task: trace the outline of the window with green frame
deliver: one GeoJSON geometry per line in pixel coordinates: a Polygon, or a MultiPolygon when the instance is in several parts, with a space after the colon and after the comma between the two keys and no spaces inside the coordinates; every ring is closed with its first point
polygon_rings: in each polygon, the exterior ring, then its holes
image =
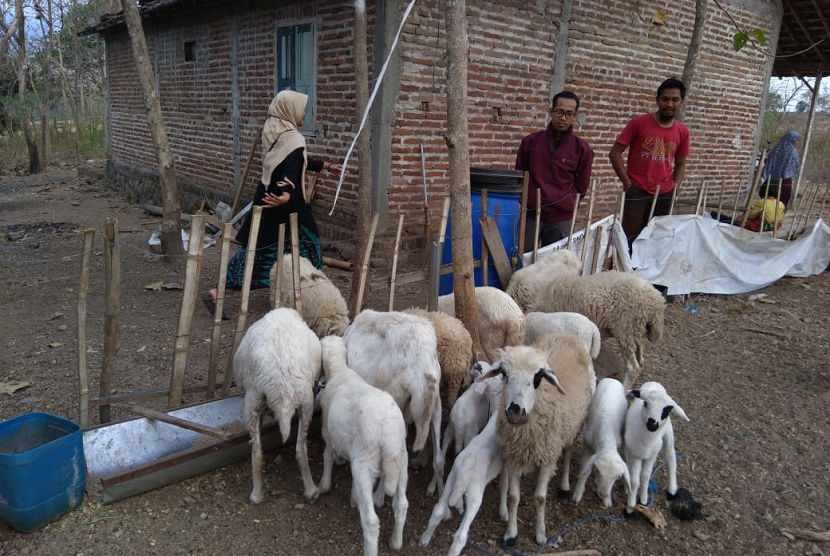
{"type": "Polygon", "coordinates": [[[316,73],[316,65],[314,35],[314,29],[311,23],[277,27],[277,91],[292,90],[305,94],[309,97],[303,129],[308,130],[314,129],[315,117],[314,111],[315,103],[315,92],[314,81],[316,73]]]}

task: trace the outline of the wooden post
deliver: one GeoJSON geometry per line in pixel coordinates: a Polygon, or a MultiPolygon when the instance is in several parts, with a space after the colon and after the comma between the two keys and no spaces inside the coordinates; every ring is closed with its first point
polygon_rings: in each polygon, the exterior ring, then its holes
{"type": "Polygon", "coordinates": [[[778,215],[778,208],[780,201],[778,198],[780,195],[781,183],[782,179],[779,179],[778,195],[776,197],[775,213],[773,226],[772,235],[773,239],[776,239],[778,224],[779,224],[778,215]]]}
{"type": "Polygon", "coordinates": [[[81,428],[89,426],[89,386],[87,360],[87,304],[90,275],[90,262],[95,233],[94,229],[84,229],[83,254],[81,259],[77,307],[77,353],[79,384],[79,420],[81,428]]]}
{"type": "Polygon", "coordinates": [[[719,196],[718,206],[716,216],[716,218],[719,222],[721,216],[723,201],[725,190],[725,181],[722,181],[719,196]]]}
{"type": "Polygon", "coordinates": [[[703,182],[699,190],[697,197],[695,209],[694,213],[696,216],[700,213],[702,201],[706,187],[705,181],[703,182]]]}
{"type": "Polygon", "coordinates": [[[394,310],[394,302],[395,284],[398,258],[404,218],[404,214],[400,214],[398,224],[393,254],[391,274],[390,284],[389,307],[390,312],[394,310]]]}
{"type": "Polygon", "coordinates": [[[274,267],[277,271],[271,274],[273,282],[270,284],[271,308],[273,309],[281,306],[282,269],[284,261],[285,223],[280,223],[278,230],[278,238],[277,259],[274,267]]]}
{"type": "Polygon", "coordinates": [[[820,220],[823,216],[824,212],[824,208],[827,197],[827,187],[825,187],[824,195],[822,197],[822,203],[821,203],[818,215],[818,216],[820,220]]]}
{"type": "Polygon", "coordinates": [[[255,135],[246,163],[234,200],[231,212],[231,216],[236,216],[238,211],[248,174],[252,165],[252,162],[256,152],[256,149],[261,139],[262,129],[258,128],[255,135]]]}
{"type": "MultiPolygon", "coordinates": [[[[482,233],[481,242],[481,282],[482,286],[489,286],[489,249],[486,241],[482,233]]],[[[481,194],[481,212],[482,216],[488,215],[488,189],[482,189],[481,194]]]]}
{"type": "MultiPolygon", "coordinates": [[[[762,206],[761,221],[759,228],[759,237],[763,234],[765,223],[766,209],[766,205],[768,200],[769,194],[769,186],[767,186],[766,190],[765,188],[764,202],[762,206]]],[[[777,203],[775,213],[777,220],[777,203]]]]}
{"type": "Polygon", "coordinates": [[[253,272],[259,229],[263,207],[255,205],[252,209],[251,226],[247,246],[239,313],[234,331],[232,347],[226,367],[222,387],[222,395],[229,395],[232,379],[232,366],[233,358],[244,333],[246,323],[250,291],[250,286],[253,272]]]}
{"type": "Polygon", "coordinates": [[[439,287],[441,260],[442,243],[433,241],[431,245],[429,269],[427,310],[432,311],[437,310],[437,304],[439,287]]]}
{"type": "Polygon", "coordinates": [[[737,215],[737,208],[741,190],[743,189],[742,185],[739,181],[737,189],[731,217],[730,220],[730,225],[734,225],[735,219],[737,215]]]}
{"type": "Polygon", "coordinates": [[[294,304],[295,310],[303,317],[302,297],[301,292],[299,260],[299,238],[298,213],[291,213],[289,219],[291,242],[291,249],[293,292],[294,304]]]}
{"type": "Polygon", "coordinates": [[[818,183],[814,185],[813,195],[808,208],[804,213],[804,224],[800,227],[802,231],[800,233],[806,230],[813,207],[817,197],[818,197],[819,188],[818,183]]]}
{"type": "Polygon", "coordinates": [[[227,270],[233,225],[229,223],[225,223],[223,228],[219,267],[219,276],[211,340],[211,346],[206,385],[206,399],[213,399],[215,395],[217,365],[220,348],[220,339],[226,284],[227,270]]]}
{"type": "MultiPolygon", "coordinates": [[[[601,248],[602,238],[603,234],[602,232],[602,228],[598,228],[595,236],[594,245],[594,249],[591,266],[589,274],[592,274],[596,272],[599,255],[601,248]]],[[[611,234],[609,231],[609,244],[610,242],[611,234]]]]}
{"type": "MultiPolygon", "coordinates": [[[[108,217],[105,221],[103,234],[105,247],[105,265],[106,283],[105,290],[106,302],[104,326],[104,346],[102,367],[99,388],[99,395],[103,396],[111,394],[111,379],[119,344],[118,331],[118,325],[120,309],[120,288],[121,278],[120,247],[117,235],[117,220],[108,217]]],[[[102,424],[111,421],[110,405],[100,405],[99,410],[99,419],[102,424]]]]}
{"type": "Polygon", "coordinates": [[[787,240],[790,241],[797,227],[797,221],[800,209],[806,196],[806,193],[799,197],[794,210],[792,214],[792,220],[790,228],[787,235],[787,240]]]}
{"type": "MultiPolygon", "coordinates": [[[[521,261],[525,250],[524,249],[526,225],[527,205],[528,199],[529,177],[529,171],[523,171],[523,186],[520,201],[519,228],[518,237],[518,244],[519,258],[521,261]]],[[[537,207],[537,211],[539,211],[541,207],[537,207]]]]}
{"type": "Polygon", "coordinates": [[[660,193],[660,186],[658,185],[654,194],[651,205],[647,222],[649,222],[652,220],[655,210],[657,201],[660,193]]]}
{"type": "MultiPolygon", "coordinates": [[[[537,189],[536,202],[537,208],[535,218],[535,229],[533,245],[533,251],[532,262],[536,263],[538,259],[538,251],[540,235],[541,221],[541,210],[538,208],[541,207],[541,189],[537,189]]],[[[519,255],[523,257],[523,253],[519,255]]]]}
{"type": "Polygon", "coordinates": [[[590,191],[590,196],[587,219],[582,244],[582,251],[580,259],[584,271],[584,267],[587,254],[589,235],[592,217],[594,202],[596,195],[596,190],[597,184],[596,180],[592,180],[590,191]]]}
{"type": "MultiPolygon", "coordinates": [[[[745,207],[742,222],[740,227],[745,230],[746,226],[748,213],[752,203],[752,199],[757,189],[757,183],[754,183],[747,200],[745,207]]],[[[767,187],[768,189],[771,177],[768,177],[767,182],[767,187]]]]}
{"type": "MultiPolygon", "coordinates": [[[[371,221],[368,240],[365,255],[362,263],[358,291],[354,315],[361,313],[363,298],[367,277],[374,237],[375,235],[379,217],[378,213],[374,213],[371,221]]],[[[446,215],[449,209],[449,199],[445,197],[445,205],[446,211],[442,223],[441,235],[442,239],[441,244],[443,244],[443,238],[446,226],[446,215]]]]}
{"type": "MultiPolygon", "coordinates": [[[[168,408],[174,408],[182,405],[184,378],[190,343],[190,334],[195,305],[198,297],[198,291],[202,259],[205,216],[196,214],[192,216],[190,234],[188,243],[184,290],[183,290],[174,350],[170,387],[168,398],[168,408]]],[[[221,319],[222,314],[217,309],[214,316],[221,319]]]]}
{"type": "Polygon", "coordinates": [[[708,195],[709,193],[708,188],[709,188],[708,184],[704,184],[703,189],[704,193],[703,194],[703,198],[700,215],[702,215],[706,212],[706,208],[708,205],[708,195]]]}
{"type": "Polygon", "coordinates": [[[444,197],[442,205],[442,214],[439,232],[439,237],[438,241],[443,244],[445,240],[448,218],[450,206],[450,197],[444,197]]]}
{"type": "MultiPolygon", "coordinates": [[[[614,217],[612,221],[611,229],[609,231],[609,238],[608,243],[603,260],[603,266],[610,255],[612,248],[612,243],[611,239],[615,231],[615,227],[618,217],[621,223],[623,215],[626,191],[622,190],[619,197],[619,210],[614,212],[614,217]]],[[[595,258],[596,260],[596,253],[595,258]]]]}
{"type": "Polygon", "coordinates": [[[670,205],[669,212],[668,214],[672,216],[675,205],[679,187],[679,185],[675,185],[675,186],[672,191],[672,195],[670,205]]]}
{"type": "Polygon", "coordinates": [[[578,192],[576,195],[576,199],[571,221],[566,249],[570,250],[572,243],[573,234],[577,217],[579,204],[581,196],[578,192]]]}

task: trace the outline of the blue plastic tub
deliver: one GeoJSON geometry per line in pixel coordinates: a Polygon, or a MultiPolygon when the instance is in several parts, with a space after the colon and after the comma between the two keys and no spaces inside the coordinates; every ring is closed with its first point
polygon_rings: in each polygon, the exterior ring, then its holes
{"type": "MultiPolygon", "coordinates": [[[[494,219],[509,259],[517,254],[520,207],[522,183],[522,172],[511,170],[490,170],[471,168],[471,207],[473,260],[480,260],[482,239],[479,221],[482,215],[481,208],[481,189],[488,189],[488,196],[487,214],[494,219]]],[[[452,263],[452,231],[448,220],[447,230],[442,255],[442,264],[452,263]]],[[[439,296],[453,292],[453,274],[441,275],[439,283],[439,296]]],[[[500,287],[498,275],[491,257],[488,266],[488,286],[500,287]]],[[[482,268],[474,268],[474,286],[482,286],[482,268]]]]}
{"type": "Polygon", "coordinates": [[[86,473],[81,429],[76,423],[45,413],[29,413],[0,423],[0,519],[16,529],[25,532],[33,531],[78,506],[82,502],[86,480],[86,473]]]}

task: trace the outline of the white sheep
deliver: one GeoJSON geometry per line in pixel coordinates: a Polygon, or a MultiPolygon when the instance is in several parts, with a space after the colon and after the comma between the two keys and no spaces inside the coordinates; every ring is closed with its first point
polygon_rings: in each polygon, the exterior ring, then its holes
{"type": "Polygon", "coordinates": [[[648,488],[653,467],[662,448],[668,479],[666,491],[671,499],[677,492],[676,464],[673,427],[670,418],[672,414],[686,421],[690,421],[684,411],[667,393],[664,387],[656,382],[645,382],[639,390],[631,390],[629,393],[636,398],[627,410],[624,435],[625,455],[631,482],[627,502],[627,512],[633,512],[637,500],[638,488],[640,504],[648,504],[648,488]]]}
{"type": "Polygon", "coordinates": [[[498,416],[494,413],[484,428],[456,458],[448,477],[444,491],[433,509],[428,525],[420,540],[420,547],[426,547],[440,522],[449,519],[451,513],[450,508],[454,507],[464,514],[460,525],[454,536],[447,556],[457,556],[466,545],[470,527],[480,508],[486,486],[494,479],[501,474],[499,485],[500,497],[499,509],[502,519],[507,520],[507,478],[503,471],[503,461],[500,454],[496,432],[496,423],[498,416]]]}
{"type": "MultiPolygon", "coordinates": [[[[477,311],[477,325],[481,346],[488,361],[495,361],[498,357],[497,350],[502,347],[519,345],[523,343],[525,332],[524,314],[521,309],[512,298],[497,288],[491,287],[475,287],[475,291],[477,311]]],[[[455,308],[454,293],[438,297],[438,310],[449,315],[455,316],[455,308]]]]}
{"type": "MultiPolygon", "coordinates": [[[[614,271],[582,276],[568,265],[560,265],[561,272],[550,276],[547,286],[538,291],[529,304],[529,311],[554,312],[568,311],[580,313],[588,317],[603,333],[615,337],[619,343],[627,367],[623,384],[628,389],[635,383],[644,361],[643,348],[646,338],[653,342],[658,341],[662,336],[664,320],[664,298],[647,280],[633,274],[614,271]]],[[[569,251],[559,251],[548,257],[575,258],[569,251]]]]}
{"type": "Polygon", "coordinates": [[[384,495],[391,496],[394,515],[394,524],[389,546],[396,551],[402,547],[402,534],[408,507],[406,492],[408,473],[407,469],[406,426],[401,412],[391,395],[370,385],[358,374],[347,366],[347,355],[343,339],[337,336],[328,336],[321,340],[324,371],[327,381],[322,400],[322,435],[325,441],[324,468],[319,491],[323,493],[330,491],[332,465],[335,458],[349,460],[353,484],[351,493],[352,501],[358,507],[364,539],[364,556],[377,556],[380,522],[373,505],[382,505],[384,495]],[[378,485],[373,501],[373,485],[379,480],[378,485]]]}
{"type": "Polygon", "coordinates": [[[407,423],[414,423],[416,434],[412,447],[415,452],[423,449],[431,432],[433,440],[433,469],[440,494],[443,489],[443,475],[444,461],[441,449],[441,403],[439,387],[441,373],[437,355],[437,339],[432,323],[424,318],[400,312],[378,312],[368,309],[361,312],[354,320],[344,335],[348,356],[348,365],[361,375],[370,384],[391,394],[401,410],[407,423]]]}
{"type": "Polygon", "coordinates": [[[630,480],[628,468],[619,453],[623,437],[623,432],[628,404],[624,387],[617,379],[605,378],[599,382],[588,409],[588,415],[583,432],[583,442],[579,476],[574,490],[573,501],[578,504],[582,499],[587,479],[591,473],[592,469],[596,469],[595,477],[597,492],[605,507],[612,507],[612,492],[614,484],[618,478],[623,477],[627,489],[630,490],[630,480]]]}
{"type": "Polygon", "coordinates": [[[505,378],[499,408],[497,427],[498,444],[509,476],[508,511],[508,524],[503,539],[503,546],[514,546],[517,538],[517,513],[520,495],[520,480],[524,473],[536,471],[537,479],[533,502],[536,511],[535,539],[540,545],[546,541],[545,510],[548,484],[561,454],[565,455],[563,471],[568,469],[567,455],[585,419],[590,398],[591,386],[589,375],[590,357],[575,337],[547,335],[537,339],[533,346],[515,346],[502,349],[498,360],[484,377],[503,374],[505,378]]]}
{"type": "MultiPolygon", "coordinates": [[[[303,317],[310,327],[320,338],[330,335],[342,336],[349,324],[348,311],[346,302],[336,285],[320,270],[316,268],[309,260],[303,257],[299,257],[300,275],[300,289],[303,317]]],[[[281,268],[280,299],[281,306],[295,308],[293,280],[293,266],[291,254],[285,254],[281,268]]],[[[271,292],[276,286],[276,280],[277,264],[271,268],[270,278],[271,292]]]]}
{"type": "Polygon", "coordinates": [[[253,488],[250,498],[255,505],[263,501],[262,480],[262,450],[260,428],[262,414],[267,405],[272,411],[279,425],[283,443],[287,441],[295,412],[299,418],[295,451],[304,486],[304,495],[307,500],[315,500],[320,494],[311,477],[307,452],[307,434],[313,411],[314,400],[313,387],[321,372],[321,346],[318,338],[295,310],[286,308],[271,310],[249,328],[240,342],[233,359],[233,377],[244,390],[244,415],[252,446],[252,470],[253,488]]]}
{"type": "Polygon", "coordinates": [[[580,340],[588,353],[594,360],[598,357],[601,347],[601,335],[597,326],[587,316],[573,312],[556,312],[552,313],[536,312],[530,312],[525,315],[526,328],[525,337],[525,344],[530,345],[537,338],[545,334],[554,333],[565,334],[573,336],[580,340]]]}
{"type": "Polygon", "coordinates": [[[546,287],[553,275],[565,274],[582,274],[582,262],[568,250],[558,250],[536,260],[537,262],[524,267],[513,273],[505,291],[519,306],[523,311],[528,312],[539,292],[546,287]]]}
{"type": "Polygon", "coordinates": [[[437,342],[438,358],[441,370],[441,383],[446,388],[447,405],[450,409],[455,402],[461,389],[467,387],[470,383],[470,366],[473,355],[471,336],[461,321],[452,316],[445,313],[428,311],[411,307],[403,312],[419,316],[427,319],[432,323],[435,330],[437,342]]]}

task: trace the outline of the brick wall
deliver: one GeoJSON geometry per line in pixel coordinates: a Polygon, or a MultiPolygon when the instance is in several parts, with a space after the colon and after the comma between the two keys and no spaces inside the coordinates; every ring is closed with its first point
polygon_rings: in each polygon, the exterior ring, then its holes
{"type": "MultiPolygon", "coordinates": [[[[280,7],[240,4],[235,13],[209,10],[160,23],[147,22],[145,29],[158,80],[163,110],[181,189],[229,200],[275,89],[274,61],[276,23],[315,20],[318,52],[317,105],[318,134],[308,140],[310,155],[332,160],[343,159],[359,122],[354,110],[352,2],[318,0],[280,7]],[[184,41],[196,42],[196,62],[184,62],[184,41]],[[233,120],[234,94],[238,108],[238,121],[233,120]]],[[[648,6],[623,0],[574,0],[569,34],[565,84],[583,98],[577,132],[594,145],[598,191],[595,218],[610,213],[619,188],[606,154],[629,117],[653,109],[655,88],[666,76],[680,76],[693,26],[694,0],[680,0],[671,5],[665,25],[653,25],[648,6]]],[[[475,166],[512,168],[520,138],[545,125],[561,6],[559,2],[512,0],[468,0],[470,163],[475,166]]],[[[418,244],[423,224],[423,190],[420,149],[423,144],[430,203],[437,218],[440,200],[448,191],[448,163],[443,137],[446,127],[446,68],[444,4],[437,0],[420,0],[404,29],[400,41],[402,71],[391,144],[392,164],[387,235],[393,234],[399,211],[407,215],[408,247],[418,244]]],[[[765,56],[749,47],[736,54],[731,48],[732,23],[711,3],[695,83],[688,100],[685,120],[692,133],[692,149],[684,196],[693,198],[704,180],[717,193],[723,183],[730,192],[746,181],[754,147],[754,136],[764,89],[765,56]]],[[[147,175],[155,172],[156,163],[126,32],[122,30],[107,35],[112,140],[110,171],[126,185],[141,175],[145,185],[134,189],[136,200],[148,200],[158,188],[147,185],[147,175]]],[[[334,216],[328,218],[337,179],[323,173],[314,207],[325,236],[344,244],[354,243],[349,233],[355,210],[354,178],[346,180],[334,216]]],[[[722,1],[741,26],[761,28],[770,37],[774,30],[768,1],[722,1]]],[[[251,191],[259,176],[258,155],[246,185],[251,191]]],[[[374,14],[369,6],[369,29],[372,33],[374,14]]]]}

